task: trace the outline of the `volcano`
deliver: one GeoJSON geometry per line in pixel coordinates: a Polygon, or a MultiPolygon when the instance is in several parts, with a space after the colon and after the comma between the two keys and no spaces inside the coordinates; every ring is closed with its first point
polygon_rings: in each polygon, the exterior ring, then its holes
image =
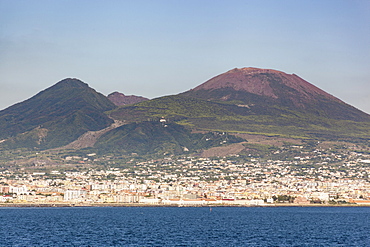
{"type": "Polygon", "coordinates": [[[358,121],[370,121],[370,116],[363,112],[333,96],[294,74],[289,74],[279,71],[270,69],[244,68],[238,69],[236,68],[219,75],[180,95],[216,101],[227,101],[231,102],[235,101],[250,107],[257,105],[258,106],[267,109],[274,107],[310,113],[320,116],[336,119],[358,121]]]}
{"type": "Polygon", "coordinates": [[[367,142],[370,138],[370,116],[317,87],[296,75],[270,69],[242,68],[231,70],[216,76],[194,88],[182,93],[149,100],[139,97],[129,98],[130,102],[124,101],[127,97],[119,93],[111,94],[109,98],[89,87],[89,85],[77,79],[69,78],[59,82],[29,99],[0,111],[0,149],[26,148],[40,150],[63,147],[77,140],[84,141],[86,136],[91,137],[90,147],[108,152],[112,151],[129,154],[133,153],[144,154],[151,152],[158,153],[180,153],[184,150],[195,151],[206,148],[238,142],[240,136],[257,135],[299,139],[330,140],[344,140],[354,142],[367,142]],[[136,103],[130,100],[144,101],[136,103]]]}

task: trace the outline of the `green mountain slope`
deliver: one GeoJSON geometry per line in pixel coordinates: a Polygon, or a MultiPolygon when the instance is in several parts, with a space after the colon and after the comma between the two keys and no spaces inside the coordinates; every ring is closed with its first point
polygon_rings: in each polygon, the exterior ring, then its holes
{"type": "Polygon", "coordinates": [[[130,106],[118,108],[109,113],[113,118],[130,122],[137,122],[164,117],[196,130],[249,133],[301,138],[360,139],[370,139],[370,116],[363,112],[347,104],[307,82],[295,75],[288,75],[282,72],[250,68],[233,70],[212,79],[194,89],[178,95],[162,97],[130,106]]]}
{"type": "Polygon", "coordinates": [[[370,138],[370,122],[364,122],[349,120],[343,120],[333,119],[317,114],[307,112],[303,112],[276,105],[272,105],[265,107],[260,105],[248,106],[232,102],[215,102],[176,95],[178,96],[169,96],[148,101],[131,106],[123,107],[113,110],[110,114],[113,118],[127,121],[128,122],[139,122],[164,117],[179,124],[184,125],[196,130],[248,133],[282,135],[280,136],[303,138],[320,137],[333,139],[342,138],[370,138]]]}
{"type": "Polygon", "coordinates": [[[113,121],[104,112],[115,108],[115,105],[108,100],[105,96],[92,89],[86,84],[76,79],[65,79],[25,101],[12,106],[0,112],[0,127],[2,130],[0,134],[0,139],[7,140],[1,143],[3,147],[11,148],[24,147],[51,148],[61,146],[69,143],[76,139],[85,132],[91,130],[98,130],[109,126],[113,121]]]}
{"type": "Polygon", "coordinates": [[[136,153],[140,155],[157,154],[161,155],[166,154],[177,154],[189,152],[194,152],[198,150],[205,149],[216,146],[225,145],[242,141],[242,139],[223,133],[216,132],[203,134],[199,133],[191,133],[190,130],[180,125],[173,123],[162,123],[158,121],[146,121],[138,123],[133,123],[125,125],[110,131],[102,136],[94,146],[103,152],[118,152],[128,154],[136,153]]]}

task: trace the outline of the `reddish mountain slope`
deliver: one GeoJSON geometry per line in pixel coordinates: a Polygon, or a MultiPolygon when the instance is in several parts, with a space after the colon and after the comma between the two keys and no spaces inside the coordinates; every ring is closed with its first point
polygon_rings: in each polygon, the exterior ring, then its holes
{"type": "Polygon", "coordinates": [[[343,102],[339,99],[329,94],[294,74],[290,74],[270,69],[246,68],[234,69],[219,75],[194,88],[180,95],[210,100],[223,101],[236,101],[244,104],[250,107],[257,106],[259,112],[272,107],[281,109],[282,108],[296,111],[296,110],[313,113],[316,115],[324,116],[336,119],[342,119],[360,121],[370,121],[370,116],[363,112],[343,102]]]}
{"type": "Polygon", "coordinates": [[[232,89],[236,91],[243,91],[257,95],[270,97],[276,99],[281,95],[281,91],[284,86],[290,88],[294,93],[294,97],[298,97],[308,102],[316,99],[317,96],[321,96],[333,100],[340,102],[340,100],[322,90],[294,74],[287,74],[280,71],[269,69],[247,68],[236,69],[236,68],[225,73],[219,75],[211,79],[191,90],[191,91],[225,89],[232,89]]]}
{"type": "Polygon", "coordinates": [[[140,102],[150,100],[144,97],[131,95],[127,96],[123,94],[118,92],[115,92],[108,95],[108,99],[113,103],[118,106],[126,105],[131,104],[139,103],[140,102]]]}

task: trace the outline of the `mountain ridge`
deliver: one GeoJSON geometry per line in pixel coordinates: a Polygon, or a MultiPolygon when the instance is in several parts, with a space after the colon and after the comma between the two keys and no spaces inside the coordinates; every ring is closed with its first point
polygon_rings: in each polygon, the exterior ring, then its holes
{"type": "MultiPolygon", "coordinates": [[[[111,94],[107,97],[89,87],[89,85],[75,78],[67,78],[40,92],[31,98],[0,111],[0,148],[12,149],[17,148],[46,149],[64,148],[73,149],[93,148],[107,152],[111,150],[127,154],[136,153],[178,154],[182,152],[199,152],[208,148],[248,141],[234,136],[239,134],[277,136],[288,138],[347,140],[361,141],[370,139],[370,116],[308,82],[296,75],[269,69],[244,68],[230,70],[214,77],[196,87],[185,92],[149,100],[143,97],[134,96],[133,100],[141,100],[134,103],[125,101],[125,105],[117,106],[119,100],[131,97],[117,92],[111,94]],[[219,136],[212,142],[204,142],[211,136],[219,136]],[[113,104],[112,95],[116,97],[117,102],[113,104]],[[154,148],[153,143],[159,146],[154,148]]],[[[234,145],[239,150],[242,146],[234,145]]]]}

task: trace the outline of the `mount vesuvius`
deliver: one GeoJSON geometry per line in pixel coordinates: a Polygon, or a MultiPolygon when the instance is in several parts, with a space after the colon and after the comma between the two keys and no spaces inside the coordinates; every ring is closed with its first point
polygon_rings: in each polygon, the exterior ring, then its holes
{"type": "Polygon", "coordinates": [[[356,141],[368,141],[370,137],[370,116],[295,75],[269,69],[244,68],[234,69],[219,75],[188,91],[175,95],[167,96],[132,104],[121,106],[114,105],[108,98],[92,89],[87,84],[75,79],[66,79],[43,91],[30,99],[0,111],[1,148],[15,148],[20,147],[44,149],[60,147],[72,142],[89,131],[94,138],[94,131],[106,130],[90,141],[92,148],[122,152],[143,154],[152,152],[171,153],[191,152],[219,145],[225,145],[242,140],[233,135],[243,133],[309,139],[322,139],[356,141]],[[122,124],[113,125],[114,121],[122,124]]]}

